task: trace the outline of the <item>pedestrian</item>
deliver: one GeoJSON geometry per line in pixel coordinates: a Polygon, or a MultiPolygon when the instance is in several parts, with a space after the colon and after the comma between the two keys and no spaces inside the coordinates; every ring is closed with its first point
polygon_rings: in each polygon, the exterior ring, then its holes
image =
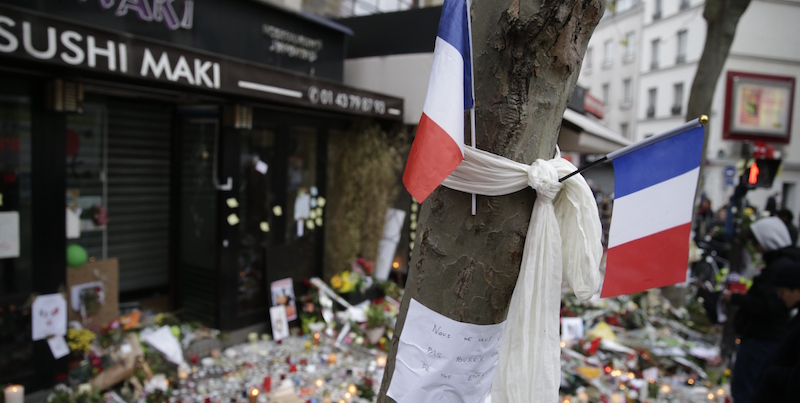
{"type": "Polygon", "coordinates": [[[794,218],[793,214],[790,210],[786,209],[782,209],[777,212],[777,216],[784,222],[787,227],[789,231],[793,246],[797,246],[798,234],[798,229],[793,223],[794,218]]]}
{"type": "MultiPolygon", "coordinates": [[[[793,319],[789,322],[788,329],[778,348],[766,365],[762,374],[760,383],[754,396],[754,402],[776,402],[797,400],[800,395],[800,315],[796,314],[793,319]]],[[[800,264],[792,262],[782,264],[775,269],[774,282],[779,297],[790,310],[800,308],[800,264]]]]}
{"type": "Polygon", "coordinates": [[[762,372],[767,360],[778,348],[779,342],[784,335],[789,319],[789,310],[778,297],[774,281],[775,268],[788,263],[800,263],[800,249],[792,246],[789,232],[785,224],[778,217],[766,217],[751,224],[748,235],[756,250],[762,254],[765,266],[753,280],[752,285],[746,294],[733,294],[728,290],[723,291],[723,298],[739,308],[733,320],[733,326],[741,341],[738,346],[731,381],[731,392],[736,403],[751,403],[762,372]]]}
{"type": "Polygon", "coordinates": [[[765,208],[765,211],[768,211],[771,216],[775,215],[778,209],[778,203],[777,199],[779,194],[776,192],[768,197],[765,208]]]}

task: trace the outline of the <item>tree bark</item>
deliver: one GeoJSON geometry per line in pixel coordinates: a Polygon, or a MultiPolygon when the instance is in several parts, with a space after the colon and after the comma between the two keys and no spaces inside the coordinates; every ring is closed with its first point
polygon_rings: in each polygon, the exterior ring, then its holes
{"type": "MultiPolygon", "coordinates": [[[[713,98],[717,83],[732,45],[739,20],[750,4],[751,0],[706,0],[703,15],[707,23],[707,34],[703,52],[698,64],[697,71],[692,85],[687,107],[686,121],[705,115],[711,116],[711,109],[713,98]]],[[[704,143],[703,162],[705,164],[708,137],[707,135],[704,143]]]]}
{"type": "MultiPolygon", "coordinates": [[[[604,10],[604,0],[567,0],[552,2],[541,0],[474,0],[472,8],[478,147],[519,162],[530,163],[539,158],[549,159],[554,156],[562,116],[576,83],[588,41],[604,10]]],[[[471,195],[440,187],[423,202],[409,274],[378,401],[393,402],[386,394],[393,374],[399,338],[403,328],[410,300],[414,298],[425,306],[454,320],[475,324],[494,324],[504,321],[519,272],[524,242],[535,196],[534,190],[529,189],[501,197],[478,197],[477,216],[471,216],[471,195]]]]}

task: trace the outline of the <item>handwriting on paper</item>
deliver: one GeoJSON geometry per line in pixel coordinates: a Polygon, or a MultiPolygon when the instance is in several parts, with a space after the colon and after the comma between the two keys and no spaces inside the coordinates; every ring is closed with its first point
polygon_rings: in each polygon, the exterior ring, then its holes
{"type": "Polygon", "coordinates": [[[416,300],[411,299],[404,327],[400,339],[395,368],[387,395],[399,403],[426,401],[449,402],[482,402],[490,389],[499,356],[499,344],[505,323],[490,325],[475,325],[455,321],[427,308],[416,300]]]}

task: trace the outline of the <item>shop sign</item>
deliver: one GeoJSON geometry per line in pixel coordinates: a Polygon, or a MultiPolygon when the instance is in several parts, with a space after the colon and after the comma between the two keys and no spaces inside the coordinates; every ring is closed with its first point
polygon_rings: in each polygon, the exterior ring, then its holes
{"type": "Polygon", "coordinates": [[[778,76],[732,71],[728,71],[726,79],[726,96],[725,117],[723,125],[723,139],[768,142],[788,144],[791,138],[791,131],[794,96],[795,78],[788,76],[778,76]]]}
{"type": "MultiPolygon", "coordinates": [[[[98,0],[100,7],[105,10],[114,10],[114,15],[120,17],[127,15],[130,12],[138,17],[141,21],[150,22],[163,22],[170,30],[187,29],[191,29],[193,24],[194,4],[194,0],[183,0],[183,12],[179,14],[175,9],[174,0],[98,0]]],[[[87,3],[87,0],[76,0],[80,3],[87,3]]]]}
{"type": "Polygon", "coordinates": [[[4,55],[120,76],[160,82],[313,107],[398,120],[402,119],[403,100],[351,88],[338,83],[325,81],[213,55],[184,49],[67,23],[38,15],[0,6],[0,56],[4,55]]]}
{"type": "Polygon", "coordinates": [[[289,57],[314,63],[318,58],[318,52],[322,50],[323,46],[323,40],[312,38],[267,24],[262,24],[262,32],[272,40],[269,51],[279,55],[285,55],[289,57]]]}

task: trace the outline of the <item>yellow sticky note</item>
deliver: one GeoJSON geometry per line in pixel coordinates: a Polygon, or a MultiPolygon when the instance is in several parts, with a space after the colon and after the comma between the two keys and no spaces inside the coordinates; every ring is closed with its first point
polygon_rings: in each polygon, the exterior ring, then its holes
{"type": "Polygon", "coordinates": [[[270,227],[268,223],[266,222],[261,222],[259,226],[262,231],[266,233],[270,231],[270,227]]]}
{"type": "Polygon", "coordinates": [[[318,206],[323,207],[326,205],[326,200],[325,198],[320,196],[319,198],[318,196],[318,200],[317,202],[318,206]]]}
{"type": "Polygon", "coordinates": [[[230,208],[235,208],[240,207],[236,198],[228,198],[226,201],[227,206],[230,208]]]}
{"type": "Polygon", "coordinates": [[[317,218],[317,214],[316,210],[310,210],[309,214],[309,218],[313,220],[313,219],[317,218]]]}
{"type": "Polygon", "coordinates": [[[588,380],[592,380],[601,376],[603,372],[603,370],[599,368],[591,367],[580,367],[576,369],[577,372],[585,376],[588,380]]]}
{"type": "Polygon", "coordinates": [[[273,207],[273,214],[278,217],[282,216],[283,212],[282,211],[282,207],[278,205],[273,207]]]}
{"type": "Polygon", "coordinates": [[[319,208],[316,208],[317,215],[320,217],[324,216],[323,215],[323,211],[324,211],[322,207],[317,207],[319,208]]]}
{"type": "Polygon", "coordinates": [[[322,227],[323,225],[323,219],[321,217],[317,217],[315,220],[315,224],[319,227],[322,227]]]}
{"type": "Polygon", "coordinates": [[[227,218],[227,222],[232,226],[237,225],[240,221],[237,215],[235,214],[230,214],[227,218]]]}
{"type": "Polygon", "coordinates": [[[310,230],[313,230],[315,227],[314,221],[310,220],[307,220],[305,223],[306,227],[310,230]]]}
{"type": "Polygon", "coordinates": [[[413,232],[414,229],[415,231],[417,227],[417,223],[415,222],[411,222],[410,224],[410,228],[413,232]]]}

